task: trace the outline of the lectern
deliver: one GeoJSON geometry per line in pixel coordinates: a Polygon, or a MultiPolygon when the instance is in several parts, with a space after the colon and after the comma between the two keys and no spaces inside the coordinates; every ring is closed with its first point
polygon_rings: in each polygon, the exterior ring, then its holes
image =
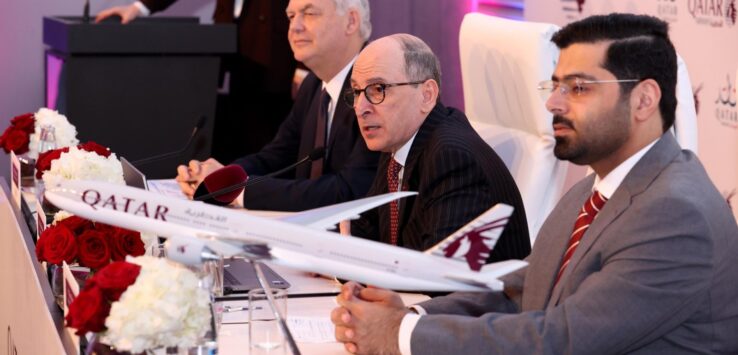
{"type": "Polygon", "coordinates": [[[220,55],[236,52],[236,29],[234,24],[203,25],[197,18],[139,18],[126,25],[110,20],[98,24],[84,23],[80,17],[44,17],[43,22],[43,39],[46,46],[46,105],[65,114],[76,127],[80,141],[92,140],[109,147],[119,155],[133,161],[181,149],[186,145],[200,117],[205,116],[207,120],[188,150],[182,154],[139,167],[149,178],[167,178],[176,175],[176,165],[193,158],[202,159],[209,156],[210,152],[219,76],[220,55]]]}

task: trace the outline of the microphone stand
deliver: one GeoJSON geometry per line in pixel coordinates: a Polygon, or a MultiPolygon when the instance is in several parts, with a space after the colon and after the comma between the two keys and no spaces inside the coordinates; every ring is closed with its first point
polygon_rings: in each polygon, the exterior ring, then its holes
{"type": "Polygon", "coordinates": [[[89,0],[85,0],[83,11],[83,13],[82,22],[86,24],[90,22],[90,5],[89,0]]]}
{"type": "Polygon", "coordinates": [[[131,162],[132,165],[138,168],[144,165],[160,161],[163,159],[169,158],[176,157],[186,152],[191,146],[195,138],[204,126],[207,119],[207,116],[201,116],[198,121],[184,147],[176,151],[170,152],[165,153],[141,159],[131,162]]]}
{"type": "Polygon", "coordinates": [[[276,306],[272,292],[261,268],[261,263],[252,258],[248,258],[249,262],[254,266],[259,283],[262,287],[264,289],[267,300],[280,327],[287,340],[288,344],[293,355],[300,355],[301,353],[291,332],[288,327],[283,314],[281,314],[281,310],[276,306]]]}
{"type": "Polygon", "coordinates": [[[323,158],[325,154],[325,150],[322,146],[315,149],[309,154],[295,163],[277,171],[261,176],[257,177],[252,180],[247,179],[247,180],[241,183],[234,185],[199,196],[194,196],[193,201],[203,201],[232,192],[243,187],[249,187],[261,182],[267,178],[271,178],[282,174],[285,172],[295,168],[300,165],[308,161],[317,160],[323,158]]]}

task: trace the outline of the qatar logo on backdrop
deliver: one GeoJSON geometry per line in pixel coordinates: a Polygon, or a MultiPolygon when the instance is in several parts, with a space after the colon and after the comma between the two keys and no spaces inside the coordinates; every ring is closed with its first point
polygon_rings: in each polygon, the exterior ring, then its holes
{"type": "Polygon", "coordinates": [[[673,23],[677,21],[678,13],[678,5],[676,4],[676,0],[658,0],[657,10],[656,12],[658,17],[666,22],[673,23]]]}
{"type": "Polygon", "coordinates": [[[688,11],[697,24],[710,26],[713,27],[731,27],[735,25],[738,17],[736,0],[687,0],[688,11]]]}
{"type": "Polygon", "coordinates": [[[568,20],[574,20],[579,18],[582,13],[584,8],[585,0],[561,0],[562,11],[564,12],[568,20]]]}
{"type": "Polygon", "coordinates": [[[721,85],[718,89],[717,97],[715,100],[715,116],[718,121],[722,125],[729,128],[738,129],[738,111],[736,93],[736,89],[731,78],[730,74],[727,74],[725,85],[721,85]]]}

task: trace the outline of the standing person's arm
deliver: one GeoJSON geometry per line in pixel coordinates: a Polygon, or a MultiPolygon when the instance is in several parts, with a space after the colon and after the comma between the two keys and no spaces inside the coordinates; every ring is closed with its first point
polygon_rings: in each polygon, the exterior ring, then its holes
{"type": "Polygon", "coordinates": [[[112,16],[117,16],[121,18],[121,23],[126,24],[140,16],[147,16],[152,13],[161,11],[167,8],[177,0],[142,0],[123,6],[117,6],[106,9],[100,12],[96,17],[95,21],[100,22],[112,16]]]}

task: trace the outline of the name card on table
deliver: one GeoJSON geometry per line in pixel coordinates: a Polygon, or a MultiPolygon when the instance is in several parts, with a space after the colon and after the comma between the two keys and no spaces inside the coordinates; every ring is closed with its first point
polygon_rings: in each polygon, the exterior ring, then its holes
{"type": "Polygon", "coordinates": [[[36,228],[37,234],[36,236],[38,240],[43,232],[47,226],[46,220],[46,216],[41,203],[40,199],[36,199],[36,228]]]}
{"type": "MultiPolygon", "coordinates": [[[[65,318],[69,311],[69,306],[79,293],[80,289],[79,284],[75,278],[71,269],[67,263],[64,260],[62,265],[63,269],[63,309],[65,318]]],[[[74,334],[76,330],[65,326],[65,329],[73,343],[75,349],[80,349],[80,337],[74,334]]]]}
{"type": "Polygon", "coordinates": [[[11,151],[10,156],[11,168],[10,166],[11,178],[11,189],[12,197],[19,209],[21,204],[21,168],[20,161],[13,151],[11,151]]]}

